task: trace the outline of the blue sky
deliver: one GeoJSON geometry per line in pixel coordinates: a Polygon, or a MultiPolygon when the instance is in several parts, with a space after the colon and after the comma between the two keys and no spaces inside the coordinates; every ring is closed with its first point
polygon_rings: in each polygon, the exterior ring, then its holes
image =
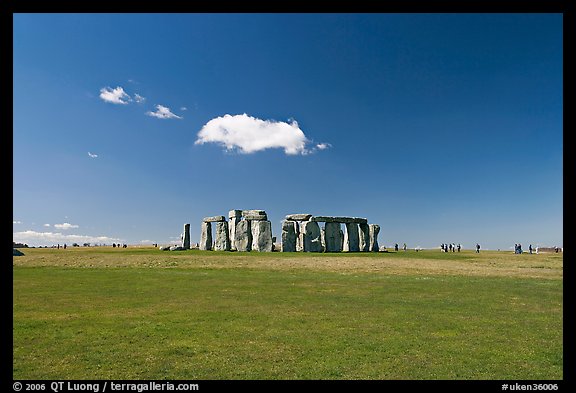
{"type": "Polygon", "coordinates": [[[87,14],[15,14],[13,45],[13,239],[36,246],[78,242],[144,244],[177,242],[184,223],[190,223],[192,241],[199,242],[201,221],[204,216],[225,215],[232,209],[266,209],[275,236],[280,237],[283,216],[294,213],[364,217],[381,226],[380,245],[406,244],[410,247],[434,247],[450,241],[471,249],[478,241],[485,249],[509,249],[514,243],[563,246],[563,43],[561,14],[87,14]]]}

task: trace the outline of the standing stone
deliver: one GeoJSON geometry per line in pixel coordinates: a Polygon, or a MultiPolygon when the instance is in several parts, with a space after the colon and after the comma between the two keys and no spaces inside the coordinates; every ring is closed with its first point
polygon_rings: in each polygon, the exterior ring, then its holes
{"type": "Polygon", "coordinates": [[[225,222],[216,222],[216,237],[214,250],[218,251],[230,251],[230,244],[228,226],[228,222],[224,221],[225,222]]]}
{"type": "Polygon", "coordinates": [[[228,212],[229,222],[229,233],[230,249],[232,250],[236,250],[235,242],[235,238],[236,224],[241,220],[242,210],[232,210],[228,212]]]}
{"type": "Polygon", "coordinates": [[[262,252],[272,252],[272,236],[271,221],[254,221],[251,223],[252,239],[252,250],[262,252]]]}
{"type": "Polygon", "coordinates": [[[379,251],[379,247],[377,238],[380,230],[380,226],[376,224],[369,224],[370,243],[369,250],[369,251],[373,252],[377,252],[379,251]]]}
{"type": "Polygon", "coordinates": [[[354,223],[346,224],[346,233],[344,245],[344,249],[350,252],[359,252],[360,250],[359,241],[359,237],[358,224],[354,223]]]}
{"type": "Polygon", "coordinates": [[[325,227],[325,236],[326,252],[342,252],[342,234],[340,228],[340,224],[335,222],[326,222],[325,227]]]}
{"type": "Polygon", "coordinates": [[[320,228],[317,222],[307,221],[302,223],[303,252],[322,252],[321,233],[320,228]]]}
{"type": "Polygon", "coordinates": [[[340,238],[341,242],[340,251],[342,251],[344,247],[344,233],[342,229],[340,227],[340,238]]]}
{"type": "Polygon", "coordinates": [[[182,243],[182,247],[185,251],[186,250],[190,249],[190,224],[184,224],[184,229],[182,243]]]}
{"type": "Polygon", "coordinates": [[[202,222],[201,227],[201,237],[199,247],[200,250],[211,250],[212,248],[212,232],[211,223],[209,222],[202,222]]]}
{"type": "Polygon", "coordinates": [[[235,244],[236,250],[242,252],[247,251],[251,251],[252,243],[251,222],[246,220],[241,220],[236,224],[235,237],[235,244]]]}
{"type": "Polygon", "coordinates": [[[297,232],[295,227],[299,224],[296,222],[286,220],[282,222],[282,238],[281,236],[282,244],[282,252],[296,252],[297,232]]]}
{"type": "Polygon", "coordinates": [[[360,223],[359,226],[359,250],[362,252],[368,252],[369,250],[370,244],[370,240],[369,225],[365,223],[364,224],[360,223]]]}
{"type": "Polygon", "coordinates": [[[322,252],[326,252],[326,248],[325,233],[325,228],[323,227],[321,227],[321,242],[322,252]]]}
{"type": "Polygon", "coordinates": [[[303,250],[303,240],[302,227],[302,223],[300,222],[295,222],[296,240],[296,251],[298,252],[302,252],[303,250]]]}

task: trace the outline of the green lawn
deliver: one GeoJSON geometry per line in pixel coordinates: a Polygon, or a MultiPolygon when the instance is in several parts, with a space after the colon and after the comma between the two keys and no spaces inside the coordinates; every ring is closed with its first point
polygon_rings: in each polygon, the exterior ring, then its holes
{"type": "Polygon", "coordinates": [[[356,254],[249,253],[163,252],[152,249],[125,249],[84,248],[72,250],[24,249],[25,257],[13,257],[13,379],[562,379],[562,254],[521,255],[494,252],[445,254],[438,251],[356,254]]]}

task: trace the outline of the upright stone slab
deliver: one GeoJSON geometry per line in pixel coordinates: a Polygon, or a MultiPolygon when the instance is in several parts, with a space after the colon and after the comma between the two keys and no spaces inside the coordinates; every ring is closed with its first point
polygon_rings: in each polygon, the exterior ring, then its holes
{"type": "Polygon", "coordinates": [[[243,252],[247,251],[251,251],[252,243],[251,222],[246,220],[241,220],[236,224],[235,237],[235,246],[237,251],[243,252]]]}
{"type": "Polygon", "coordinates": [[[343,234],[343,244],[342,251],[345,252],[349,252],[349,244],[348,235],[348,231],[345,231],[343,234]]]}
{"type": "Polygon", "coordinates": [[[325,232],[325,228],[323,227],[321,227],[321,242],[322,252],[326,252],[325,232]]]}
{"type": "Polygon", "coordinates": [[[236,250],[235,241],[235,237],[236,225],[241,219],[242,214],[242,210],[232,210],[228,212],[229,221],[228,225],[229,229],[229,233],[230,249],[232,250],[236,250]]]}
{"type": "Polygon", "coordinates": [[[202,222],[201,227],[201,237],[199,245],[199,249],[202,250],[211,250],[212,248],[212,236],[211,223],[209,222],[202,222]]]}
{"type": "Polygon", "coordinates": [[[189,249],[190,249],[190,224],[184,224],[184,229],[182,243],[182,248],[186,250],[189,249]]]}
{"type": "Polygon", "coordinates": [[[295,223],[296,239],[296,251],[298,252],[302,252],[303,250],[303,236],[302,231],[303,231],[301,222],[296,221],[295,223]]]}
{"type": "Polygon", "coordinates": [[[354,223],[346,224],[346,238],[344,243],[344,247],[347,251],[352,252],[359,252],[360,250],[359,241],[359,237],[358,224],[354,223]]]}
{"type": "Polygon", "coordinates": [[[344,233],[342,229],[340,227],[340,236],[341,242],[340,249],[342,252],[344,245],[344,233]]]}
{"type": "Polygon", "coordinates": [[[307,221],[302,223],[303,252],[322,252],[321,233],[320,228],[317,222],[307,221]]]}
{"type": "Polygon", "coordinates": [[[370,240],[369,225],[364,223],[364,224],[360,223],[359,226],[359,248],[361,252],[368,252],[370,249],[370,240]]]}
{"type": "Polygon", "coordinates": [[[342,236],[340,228],[340,224],[336,222],[326,222],[325,227],[325,236],[326,252],[342,252],[342,236]]]}
{"type": "Polygon", "coordinates": [[[228,222],[224,221],[225,222],[216,222],[216,237],[214,250],[218,251],[230,251],[230,242],[229,237],[228,222]]]}
{"type": "Polygon", "coordinates": [[[271,221],[254,221],[251,223],[252,239],[252,250],[262,252],[272,252],[272,236],[271,221]]]}
{"type": "Polygon", "coordinates": [[[377,238],[380,230],[380,226],[376,224],[369,224],[370,243],[369,250],[372,252],[377,252],[379,251],[379,247],[377,238]]]}
{"type": "Polygon", "coordinates": [[[282,243],[282,252],[296,252],[296,241],[297,239],[295,226],[298,225],[296,222],[286,220],[282,222],[282,238],[281,236],[282,243]]]}

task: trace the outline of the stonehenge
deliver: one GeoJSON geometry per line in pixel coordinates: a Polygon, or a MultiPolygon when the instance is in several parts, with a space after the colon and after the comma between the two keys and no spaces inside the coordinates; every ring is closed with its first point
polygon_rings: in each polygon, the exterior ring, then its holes
{"type": "Polygon", "coordinates": [[[335,216],[314,216],[310,214],[288,214],[282,224],[282,252],[289,252],[358,252],[379,251],[377,238],[381,227],[375,224],[368,224],[367,218],[335,216]],[[344,233],[340,227],[343,223],[347,229],[344,233]],[[325,223],[321,227],[319,223],[325,223]]]}
{"type": "MultiPolygon", "coordinates": [[[[329,253],[340,252],[379,252],[378,238],[380,226],[376,224],[369,224],[366,218],[338,216],[315,216],[311,214],[287,214],[282,222],[281,247],[281,252],[325,252],[329,253]],[[341,230],[344,225],[345,231],[341,230]]],[[[236,210],[228,211],[228,222],[224,216],[212,216],[203,218],[201,225],[201,235],[198,249],[203,250],[250,252],[271,252],[275,250],[274,242],[276,238],[272,236],[272,224],[264,210],[236,210]],[[212,223],[215,223],[215,240],[212,235],[212,223]]],[[[182,249],[190,249],[190,243],[189,224],[185,224],[182,239],[182,249]]]]}
{"type": "Polygon", "coordinates": [[[206,217],[202,220],[201,229],[201,237],[199,245],[199,250],[232,251],[247,252],[252,251],[271,252],[273,248],[272,226],[271,222],[267,220],[267,213],[263,210],[235,210],[229,210],[227,222],[225,216],[216,216],[206,217]],[[213,243],[212,234],[212,223],[216,223],[216,235],[213,243]]]}

